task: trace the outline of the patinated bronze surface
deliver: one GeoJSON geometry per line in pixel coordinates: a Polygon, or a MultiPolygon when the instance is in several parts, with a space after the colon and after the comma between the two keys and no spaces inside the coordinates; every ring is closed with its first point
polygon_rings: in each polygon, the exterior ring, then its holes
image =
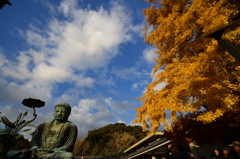
{"type": "Polygon", "coordinates": [[[54,119],[50,121],[47,121],[42,123],[37,127],[36,132],[33,136],[31,143],[30,150],[34,152],[35,150],[37,153],[38,158],[47,159],[47,158],[56,159],[69,159],[74,158],[74,156],[72,152],[77,136],[78,130],[76,125],[68,120],[68,118],[71,112],[71,108],[69,104],[65,103],[61,103],[55,106],[54,115],[54,119]]]}

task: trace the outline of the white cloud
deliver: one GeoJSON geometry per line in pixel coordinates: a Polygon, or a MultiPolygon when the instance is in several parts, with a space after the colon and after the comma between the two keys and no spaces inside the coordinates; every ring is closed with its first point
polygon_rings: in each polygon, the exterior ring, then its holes
{"type": "MultiPolygon", "coordinates": [[[[140,86],[145,86],[143,85],[147,86],[149,83],[148,81],[144,80],[137,82],[132,85],[132,90],[134,91],[138,90],[139,85],[140,86]]],[[[161,82],[162,83],[158,83],[154,88],[154,90],[159,91],[166,86],[167,83],[161,82]]],[[[152,82],[157,79],[155,79],[155,75],[156,75],[163,71],[164,70],[159,69],[161,70],[158,70],[154,75],[152,70],[152,82]]],[[[141,91],[143,93],[141,94],[145,94],[147,90],[147,87],[143,87],[145,88],[141,91]]]]}
{"type": "Polygon", "coordinates": [[[30,78],[30,74],[31,74],[29,70],[27,65],[30,61],[30,57],[21,52],[20,52],[18,57],[17,58],[17,62],[15,63],[10,61],[6,59],[4,63],[0,69],[1,69],[2,75],[11,77],[12,78],[18,80],[22,80],[30,78]]]}
{"type": "Polygon", "coordinates": [[[58,9],[60,12],[64,13],[64,14],[67,18],[72,12],[73,14],[74,10],[76,10],[77,2],[76,0],[65,0],[63,1],[62,1],[58,9]]]}
{"type": "MultiPolygon", "coordinates": [[[[78,87],[86,87],[93,88],[97,81],[101,82],[101,80],[97,80],[98,77],[89,77],[85,74],[87,70],[95,69],[98,70],[106,66],[110,60],[118,54],[119,50],[119,45],[133,40],[132,36],[140,31],[140,25],[132,25],[132,20],[128,13],[127,9],[120,5],[116,2],[112,2],[109,9],[105,9],[100,6],[98,10],[84,9],[78,8],[76,0],[63,0],[58,7],[46,3],[51,9],[56,11],[47,21],[47,26],[39,29],[38,24],[30,24],[29,30],[20,30],[20,34],[26,41],[29,47],[28,49],[19,52],[15,59],[7,59],[0,51],[0,70],[2,78],[10,78],[12,82],[1,80],[0,88],[5,90],[6,94],[0,96],[0,98],[12,101],[20,100],[27,97],[36,97],[46,100],[50,98],[55,88],[56,84],[61,83],[68,82],[78,87]],[[56,19],[60,15],[64,15],[65,19],[56,19]]],[[[105,77],[107,84],[114,85],[114,81],[112,77],[105,77]]],[[[33,21],[36,23],[36,19],[33,21]]],[[[139,73],[135,70],[137,74],[139,73]]]]}
{"type": "Polygon", "coordinates": [[[48,39],[47,39],[40,34],[42,32],[38,29],[37,31],[36,28],[32,26],[33,27],[30,27],[31,30],[26,31],[24,35],[25,37],[26,35],[26,39],[29,45],[34,46],[40,49],[46,46],[48,42],[48,39]]]}
{"type": "Polygon", "coordinates": [[[115,105],[114,107],[119,114],[124,115],[126,116],[127,114],[127,109],[128,111],[131,107],[132,109],[133,103],[132,102],[126,101],[120,101],[122,102],[117,101],[116,100],[115,105]]]}
{"type": "Polygon", "coordinates": [[[115,80],[111,75],[109,78],[109,74],[107,65],[105,66],[104,66],[102,70],[98,71],[98,83],[105,86],[114,86],[115,84],[115,80]]]}
{"type": "Polygon", "coordinates": [[[101,6],[98,11],[78,9],[72,6],[76,5],[69,5],[70,1],[64,1],[61,7],[64,11],[65,16],[71,15],[72,20],[68,21],[60,21],[54,20],[49,24],[50,33],[48,33],[50,43],[52,40],[54,45],[57,45],[56,50],[52,50],[57,55],[49,59],[49,62],[55,66],[62,65],[71,66],[77,69],[90,69],[104,66],[105,63],[112,58],[118,53],[118,44],[131,40],[130,28],[132,28],[130,18],[124,13],[125,9],[121,6],[116,3],[114,3],[109,11],[104,10],[101,6]],[[68,7],[64,7],[67,5],[64,3],[68,3],[68,7]]]}
{"type": "Polygon", "coordinates": [[[133,104],[127,101],[119,102],[121,101],[114,101],[111,97],[107,97],[102,99],[100,98],[91,98],[81,99],[78,104],[78,105],[73,107],[72,109],[72,113],[70,117],[70,120],[76,123],[81,130],[82,127],[81,131],[86,133],[87,131],[99,128],[105,126],[109,124],[118,122],[119,121],[124,121],[125,117],[119,117],[119,114],[124,116],[125,111],[129,109],[132,105],[133,104]],[[85,129],[82,128],[84,127],[85,129]]]}
{"type": "Polygon", "coordinates": [[[125,125],[125,121],[121,120],[118,120],[117,123],[124,123],[125,125]]]}
{"type": "Polygon", "coordinates": [[[71,94],[66,93],[62,94],[59,98],[54,99],[54,103],[68,102],[77,101],[79,99],[78,94],[71,94]]]}
{"type": "Polygon", "coordinates": [[[137,91],[139,88],[140,87],[146,86],[148,83],[148,81],[146,80],[140,80],[140,81],[135,83],[132,85],[132,89],[133,91],[137,91]]]}
{"type": "Polygon", "coordinates": [[[157,54],[153,51],[157,51],[157,49],[153,48],[148,48],[144,50],[143,53],[143,57],[146,62],[150,64],[155,64],[157,63],[153,60],[156,59],[158,58],[158,54],[157,54]]]}
{"type": "Polygon", "coordinates": [[[80,87],[84,86],[89,87],[93,87],[94,85],[94,79],[89,77],[83,77],[83,75],[81,74],[79,75],[72,75],[72,80],[76,82],[76,86],[80,87]]]}
{"type": "MultiPolygon", "coordinates": [[[[75,123],[78,127],[79,131],[79,135],[86,135],[89,130],[97,129],[104,126],[118,122],[126,123],[126,115],[127,117],[126,111],[133,107],[133,103],[126,101],[116,101],[111,98],[113,97],[106,97],[102,98],[101,97],[97,98],[90,98],[80,99],[77,105],[72,105],[72,111],[69,120],[75,123]]],[[[8,117],[10,121],[15,121],[18,115],[24,111],[28,110],[29,112],[25,119],[29,120],[33,118],[32,113],[33,113],[32,109],[25,107],[21,105],[17,110],[16,107],[10,106],[0,106],[1,112],[8,117]]],[[[45,121],[52,120],[53,116],[54,105],[50,106],[48,102],[47,102],[44,107],[40,108],[36,110],[38,115],[36,120],[32,124],[36,126],[45,121]]],[[[74,100],[76,96],[72,96],[68,94],[64,94],[61,98],[60,102],[65,102],[65,100],[69,101],[74,100]]],[[[30,138],[29,132],[23,133],[25,137],[30,138]]],[[[69,90],[71,93],[77,90],[69,90]]],[[[55,105],[57,102],[55,99],[55,105]]]]}
{"type": "Polygon", "coordinates": [[[61,68],[48,65],[46,63],[42,63],[38,65],[33,69],[33,72],[34,80],[38,82],[39,83],[60,83],[66,81],[72,74],[72,70],[68,68],[61,68]]]}
{"type": "MultiPolygon", "coordinates": [[[[28,30],[19,30],[20,34],[27,44],[28,48],[24,50],[19,51],[17,55],[13,57],[15,59],[6,58],[0,49],[0,88],[4,93],[0,93],[0,101],[8,103],[21,101],[25,98],[33,97],[46,101],[46,106],[41,109],[37,110],[38,116],[36,120],[33,124],[36,125],[44,121],[53,119],[53,105],[62,102],[69,102],[72,106],[72,113],[69,119],[78,125],[80,135],[88,132],[86,131],[102,127],[111,123],[127,121],[127,111],[133,107],[133,103],[127,100],[117,101],[110,97],[89,97],[90,92],[95,89],[95,87],[98,83],[109,85],[115,85],[114,77],[108,75],[107,68],[108,62],[119,53],[119,46],[124,43],[130,42],[134,42],[133,35],[141,33],[141,26],[132,24],[131,16],[128,13],[127,9],[115,2],[111,3],[109,10],[99,6],[99,10],[84,9],[78,8],[76,0],[64,0],[57,6],[50,5],[47,1],[46,4],[54,14],[51,14],[50,18],[38,26],[39,22],[36,18],[33,25],[31,23],[28,30]],[[61,92],[59,83],[66,84],[71,87],[66,91],[61,92]],[[106,72],[101,76],[99,72],[105,69],[106,72]],[[38,27],[42,25],[47,24],[45,27],[38,27]],[[61,20],[57,18],[64,16],[61,20]]],[[[130,68],[115,69],[118,78],[129,79],[139,77],[145,75],[144,71],[138,71],[139,66],[130,68]]],[[[15,106],[9,107],[1,103],[0,110],[12,119],[25,110],[15,106]]]]}
{"type": "Polygon", "coordinates": [[[2,78],[0,78],[0,89],[1,87],[0,100],[2,101],[6,101],[17,102],[21,101],[25,98],[31,97],[34,98],[38,98],[45,101],[49,100],[51,97],[51,93],[52,87],[42,86],[39,85],[30,81],[23,84],[17,84],[13,82],[8,82],[2,78]]]}
{"type": "Polygon", "coordinates": [[[112,123],[116,123],[118,121],[123,121],[127,118],[123,116],[120,115],[126,115],[124,112],[130,108],[131,106],[132,108],[132,103],[127,101],[119,102],[121,101],[115,101],[110,97],[106,97],[108,98],[99,99],[101,98],[91,99],[87,98],[79,101],[78,105],[73,107],[72,110],[72,114],[70,118],[73,121],[77,123],[80,127],[84,125],[84,127],[88,129],[84,131],[86,131],[99,128],[112,123]]]}
{"type": "Polygon", "coordinates": [[[0,67],[1,67],[6,63],[7,63],[6,57],[2,54],[4,53],[1,53],[2,51],[0,46],[0,67]]]}
{"type": "MultiPolygon", "coordinates": [[[[154,89],[155,90],[160,90],[164,87],[165,87],[167,83],[162,82],[158,84],[157,84],[154,89]]],[[[159,69],[161,70],[159,70],[154,74],[152,74],[153,77],[152,78],[153,82],[155,80],[155,76],[164,70],[159,69]]]]}
{"type": "Polygon", "coordinates": [[[156,86],[155,88],[154,86],[154,90],[160,90],[166,86],[166,83],[162,83],[164,82],[160,83],[157,85],[156,86]]]}

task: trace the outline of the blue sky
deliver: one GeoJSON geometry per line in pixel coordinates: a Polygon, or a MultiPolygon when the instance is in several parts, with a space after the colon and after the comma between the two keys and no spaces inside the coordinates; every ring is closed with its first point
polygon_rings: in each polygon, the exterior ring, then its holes
{"type": "MultiPolygon", "coordinates": [[[[20,104],[24,98],[37,98],[46,102],[45,107],[37,109],[38,117],[34,124],[36,125],[42,122],[53,118],[53,110],[55,105],[61,102],[68,102],[72,107],[72,113],[69,120],[74,122],[78,125],[79,135],[86,135],[87,131],[99,128],[112,123],[122,122],[129,126],[136,117],[132,116],[136,113],[133,109],[141,106],[141,102],[134,99],[142,96],[146,86],[152,81],[151,73],[152,69],[155,64],[153,60],[156,56],[154,49],[143,42],[142,29],[144,25],[144,16],[142,12],[142,8],[148,8],[149,4],[140,0],[73,0],[51,1],[43,0],[39,1],[35,0],[27,0],[23,1],[15,0],[11,0],[12,6],[6,5],[0,12],[1,29],[0,36],[0,109],[10,120],[14,121],[19,113],[30,109],[20,104]]],[[[29,113],[27,118],[32,118],[29,113]]]]}

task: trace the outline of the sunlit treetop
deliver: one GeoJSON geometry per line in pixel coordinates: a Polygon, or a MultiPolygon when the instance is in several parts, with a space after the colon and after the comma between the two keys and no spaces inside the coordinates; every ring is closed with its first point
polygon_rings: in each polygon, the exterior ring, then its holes
{"type": "MultiPolygon", "coordinates": [[[[157,54],[156,65],[153,70],[153,82],[147,86],[146,92],[140,99],[143,103],[142,107],[136,109],[137,113],[136,115],[137,119],[132,122],[136,123],[141,122],[145,128],[151,127],[151,131],[156,131],[161,123],[170,130],[172,126],[178,124],[178,118],[188,112],[196,112],[203,110],[195,119],[204,123],[209,123],[224,115],[227,112],[232,111],[239,106],[239,101],[240,63],[221,47],[216,39],[208,37],[201,40],[190,47],[186,48],[187,44],[226,25],[231,23],[239,18],[240,2],[235,0],[146,0],[147,2],[152,3],[151,7],[147,9],[143,9],[147,23],[144,30],[145,42],[153,46],[158,49],[157,54]],[[166,85],[161,89],[157,89],[157,86],[162,83],[166,85]],[[170,121],[168,115],[170,113],[170,121]]],[[[240,27],[235,28],[225,30],[222,38],[240,45],[240,27]]]]}

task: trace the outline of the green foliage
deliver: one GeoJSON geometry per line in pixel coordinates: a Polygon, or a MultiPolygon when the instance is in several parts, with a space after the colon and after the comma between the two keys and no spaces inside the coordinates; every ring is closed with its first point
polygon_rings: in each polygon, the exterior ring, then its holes
{"type": "MultiPolygon", "coordinates": [[[[107,149],[107,143],[112,139],[112,135],[116,132],[122,133],[125,132],[135,137],[138,141],[146,136],[148,132],[147,131],[143,131],[141,126],[127,126],[123,123],[117,123],[115,124],[110,124],[101,128],[89,131],[86,139],[85,142],[89,142],[90,146],[89,150],[87,153],[87,155],[109,155],[104,150],[104,152],[101,150],[107,149]],[[94,149],[94,154],[90,151],[94,149]]],[[[124,151],[123,149],[122,151],[124,151]]]]}

